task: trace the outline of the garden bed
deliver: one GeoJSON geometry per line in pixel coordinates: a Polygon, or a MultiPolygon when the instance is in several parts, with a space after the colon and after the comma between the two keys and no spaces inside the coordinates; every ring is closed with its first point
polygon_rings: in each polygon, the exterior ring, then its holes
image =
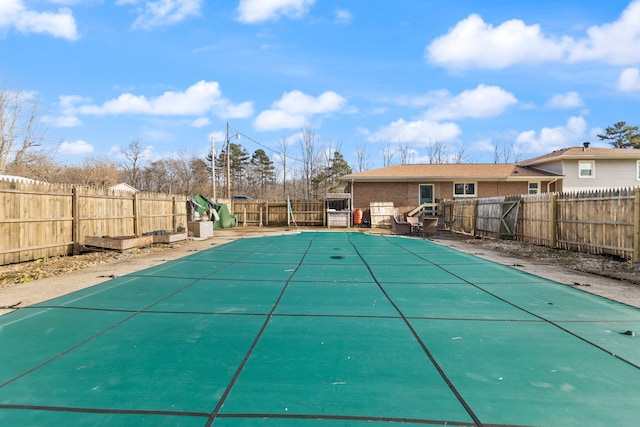
{"type": "Polygon", "coordinates": [[[118,236],[114,237],[106,236],[85,236],[84,246],[93,247],[123,251],[141,247],[148,246],[154,243],[154,235],[149,235],[147,236],[118,236]]]}

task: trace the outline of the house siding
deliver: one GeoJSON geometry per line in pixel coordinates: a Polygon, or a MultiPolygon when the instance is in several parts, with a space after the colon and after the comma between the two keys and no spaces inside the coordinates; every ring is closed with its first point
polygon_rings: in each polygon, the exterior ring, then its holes
{"type": "Polygon", "coordinates": [[[628,187],[634,185],[640,185],[637,179],[637,161],[634,159],[623,160],[619,159],[594,159],[586,159],[584,160],[594,161],[594,178],[579,178],[579,160],[564,160],[563,191],[579,191],[595,189],[628,187]]]}
{"type": "Polygon", "coordinates": [[[536,168],[543,171],[556,174],[562,175],[564,172],[564,166],[563,161],[559,160],[554,160],[556,161],[549,161],[549,162],[542,165],[538,165],[534,166],[536,168]]]}

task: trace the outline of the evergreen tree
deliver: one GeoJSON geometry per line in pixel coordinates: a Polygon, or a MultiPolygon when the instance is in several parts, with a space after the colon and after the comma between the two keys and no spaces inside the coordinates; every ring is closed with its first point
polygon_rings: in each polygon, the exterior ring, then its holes
{"type": "Polygon", "coordinates": [[[224,177],[225,184],[229,186],[227,179],[227,174],[230,174],[230,188],[233,190],[242,188],[245,184],[246,172],[250,157],[249,154],[241,144],[229,143],[229,155],[227,156],[227,146],[222,150],[215,163],[216,167],[216,175],[218,173],[224,177]],[[227,165],[227,158],[229,159],[229,165],[227,165]]]}
{"type": "Polygon", "coordinates": [[[342,192],[342,189],[338,185],[340,177],[352,173],[352,168],[344,158],[344,157],[339,151],[335,151],[332,158],[330,160],[327,167],[323,168],[313,179],[314,186],[319,193],[323,191],[325,192],[342,192]]]}
{"type": "Polygon", "coordinates": [[[340,177],[353,173],[353,171],[351,167],[340,152],[336,151],[331,161],[330,172],[330,180],[332,184],[337,184],[340,177]]]}
{"type": "Polygon", "coordinates": [[[604,134],[598,134],[597,137],[601,140],[607,140],[614,148],[633,148],[640,149],[640,127],[627,125],[624,121],[616,123],[612,126],[607,127],[604,134]]]}
{"type": "Polygon", "coordinates": [[[250,162],[253,173],[253,180],[259,189],[260,194],[264,194],[268,184],[274,183],[275,179],[275,169],[273,161],[269,157],[263,149],[257,149],[253,154],[250,162]]]}

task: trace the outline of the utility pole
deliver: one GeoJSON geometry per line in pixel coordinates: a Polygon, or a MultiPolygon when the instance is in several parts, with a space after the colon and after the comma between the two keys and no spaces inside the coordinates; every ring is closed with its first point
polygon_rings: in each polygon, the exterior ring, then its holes
{"type": "Polygon", "coordinates": [[[230,145],[229,126],[229,122],[227,122],[226,127],[226,142],[227,160],[226,164],[227,168],[227,199],[231,200],[231,185],[230,178],[231,180],[230,167],[230,145]]]}
{"type": "Polygon", "coordinates": [[[216,155],[215,147],[214,138],[212,135],[211,140],[211,152],[212,162],[211,160],[212,173],[211,177],[212,181],[212,185],[213,201],[216,201],[216,187],[215,160],[215,153],[216,155]]]}

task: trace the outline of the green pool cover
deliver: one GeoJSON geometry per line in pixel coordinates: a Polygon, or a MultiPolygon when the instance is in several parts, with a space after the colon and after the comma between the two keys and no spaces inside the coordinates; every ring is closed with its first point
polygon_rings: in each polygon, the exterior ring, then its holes
{"type": "Polygon", "coordinates": [[[308,232],[299,234],[238,240],[0,317],[0,426],[195,426],[374,427],[391,426],[634,426],[640,418],[640,337],[630,334],[640,330],[640,310],[419,239],[336,232],[308,232]]]}

